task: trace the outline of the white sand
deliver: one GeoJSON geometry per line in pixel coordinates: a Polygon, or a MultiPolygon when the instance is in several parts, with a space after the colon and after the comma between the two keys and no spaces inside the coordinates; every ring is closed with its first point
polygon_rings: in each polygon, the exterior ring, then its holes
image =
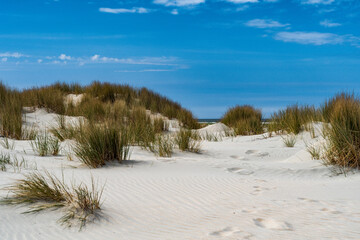
{"type": "MultiPolygon", "coordinates": [[[[312,159],[305,149],[304,139],[308,144],[319,141],[320,137],[313,139],[306,133],[299,136],[295,148],[285,148],[280,136],[264,139],[261,135],[227,138],[221,142],[202,142],[203,153],[199,154],[176,152],[172,158],[156,158],[153,154],[134,147],[131,159],[123,164],[114,164],[98,169],[89,169],[75,160],[69,162],[64,154],[57,157],[39,157],[35,155],[27,141],[16,141],[15,150],[7,150],[0,147],[1,151],[27,159],[30,165],[36,163],[39,170],[45,168],[52,173],[60,175],[63,168],[66,179],[89,183],[91,174],[101,183],[105,183],[104,200],[102,207],[104,216],[101,220],[89,224],[79,233],[77,228],[65,229],[55,222],[62,215],[57,211],[40,213],[35,215],[20,214],[27,208],[17,208],[6,206],[0,206],[0,239],[48,240],[53,239],[142,239],[180,239],[273,239],[360,239],[360,174],[356,172],[345,175],[336,175],[319,161],[312,159]]],[[[11,183],[16,179],[22,178],[22,174],[32,170],[23,169],[21,173],[15,173],[10,166],[7,172],[0,172],[1,187],[11,183]]],[[[1,197],[6,196],[7,191],[0,191],[1,197]]],[[[45,118],[47,114],[43,113],[41,117],[45,118]]]]}
{"type": "Polygon", "coordinates": [[[216,124],[212,124],[198,130],[196,131],[201,135],[199,136],[203,136],[203,137],[209,134],[210,135],[221,136],[225,136],[227,132],[231,131],[231,129],[229,127],[222,123],[214,123],[216,124]]]}

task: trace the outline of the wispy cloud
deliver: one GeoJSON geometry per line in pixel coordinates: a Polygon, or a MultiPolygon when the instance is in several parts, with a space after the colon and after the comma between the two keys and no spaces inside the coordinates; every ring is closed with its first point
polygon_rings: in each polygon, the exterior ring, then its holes
{"type": "Polygon", "coordinates": [[[73,58],[70,56],[65,55],[67,54],[61,54],[58,58],[61,60],[65,61],[66,60],[70,60],[73,58]]]}
{"type": "Polygon", "coordinates": [[[274,38],[281,41],[288,42],[292,42],[302,44],[320,45],[331,44],[341,44],[345,42],[346,40],[344,36],[342,36],[335,34],[330,33],[310,32],[280,32],[276,34],[274,38]]]}
{"type": "Polygon", "coordinates": [[[162,5],[167,6],[174,6],[181,7],[190,6],[194,6],[203,3],[205,3],[205,0],[154,0],[153,3],[162,5]]]}
{"type": "Polygon", "coordinates": [[[170,72],[178,70],[176,69],[144,69],[140,70],[117,70],[113,72],[131,73],[135,73],[148,72],[170,72]]]}
{"type": "Polygon", "coordinates": [[[290,25],[291,24],[283,24],[277,21],[276,21],[269,19],[254,19],[245,23],[245,25],[249,27],[264,28],[275,28],[286,27],[290,25]]]}
{"type": "Polygon", "coordinates": [[[92,62],[105,63],[119,63],[126,64],[147,65],[164,65],[169,66],[173,65],[174,66],[179,64],[177,62],[176,64],[177,58],[173,57],[152,57],[132,58],[121,58],[111,57],[101,56],[97,54],[96,54],[89,58],[92,62]]]}
{"type": "Polygon", "coordinates": [[[337,27],[342,25],[343,24],[333,22],[329,20],[326,19],[322,21],[321,20],[320,25],[321,25],[325,27],[337,27]]]}
{"type": "Polygon", "coordinates": [[[85,40],[90,40],[95,39],[93,40],[102,39],[116,39],[123,38],[126,36],[122,35],[107,35],[87,36],[80,36],[70,35],[66,36],[56,35],[41,35],[21,34],[0,34],[0,39],[17,39],[36,40],[72,40],[76,39],[85,40]]]}
{"type": "Polygon", "coordinates": [[[314,4],[323,5],[327,5],[332,3],[336,0],[301,0],[301,3],[304,4],[314,4]]]}
{"type": "Polygon", "coordinates": [[[124,8],[99,8],[100,13],[101,12],[117,14],[124,13],[137,13],[141,14],[148,13],[152,10],[146,9],[148,8],[139,7],[135,7],[130,9],[124,8]]]}
{"type": "Polygon", "coordinates": [[[260,1],[256,0],[227,0],[225,1],[237,4],[252,3],[256,3],[260,1]]]}
{"type": "Polygon", "coordinates": [[[3,53],[0,53],[0,57],[14,58],[29,57],[28,55],[25,55],[18,52],[7,52],[3,53]]]}

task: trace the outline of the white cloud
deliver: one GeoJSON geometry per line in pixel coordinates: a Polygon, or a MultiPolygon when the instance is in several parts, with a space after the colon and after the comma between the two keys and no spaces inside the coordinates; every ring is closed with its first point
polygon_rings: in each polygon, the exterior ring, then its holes
{"type": "Polygon", "coordinates": [[[276,28],[289,26],[291,24],[283,24],[277,21],[276,21],[269,19],[254,19],[245,23],[245,25],[249,27],[264,28],[276,28]]]}
{"type": "Polygon", "coordinates": [[[301,44],[321,45],[330,44],[340,44],[344,42],[345,38],[342,36],[330,33],[308,32],[280,32],[276,34],[274,38],[281,41],[288,42],[293,42],[301,44]]]}
{"type": "Polygon", "coordinates": [[[171,12],[171,14],[176,15],[180,14],[179,13],[177,9],[173,9],[171,12]]]}
{"type": "Polygon", "coordinates": [[[68,56],[64,54],[62,54],[58,57],[59,59],[64,61],[65,60],[71,60],[71,56],[68,56]]]}
{"type": "Polygon", "coordinates": [[[237,4],[252,3],[256,3],[260,1],[256,0],[227,0],[225,1],[237,4]]]}
{"type": "Polygon", "coordinates": [[[29,56],[16,52],[12,52],[14,53],[8,52],[4,52],[6,53],[0,53],[0,57],[7,57],[16,58],[27,57],[29,56]]]}
{"type": "Polygon", "coordinates": [[[327,5],[332,3],[336,0],[302,0],[301,3],[304,4],[320,4],[327,5]]]}
{"type": "Polygon", "coordinates": [[[118,70],[114,72],[130,73],[137,73],[141,72],[139,73],[146,72],[164,72],[177,71],[174,69],[145,69],[141,70],[118,70]]]}
{"type": "Polygon", "coordinates": [[[92,62],[107,63],[114,63],[129,64],[150,65],[165,65],[163,66],[179,65],[176,62],[177,58],[173,57],[152,57],[132,58],[118,58],[102,56],[96,54],[90,58],[92,62]]]}
{"type": "Polygon", "coordinates": [[[7,62],[8,58],[5,57],[0,60],[3,62],[7,62]]]}
{"type": "Polygon", "coordinates": [[[99,59],[100,55],[96,54],[95,55],[91,57],[92,62],[93,61],[97,61],[99,59]]]}
{"type": "Polygon", "coordinates": [[[135,7],[130,9],[122,8],[99,8],[100,13],[101,12],[117,14],[122,13],[140,13],[138,14],[149,13],[150,11],[151,10],[141,7],[135,7]]]}
{"type": "Polygon", "coordinates": [[[38,63],[42,63],[44,61],[42,59],[38,59],[37,61],[38,63]]]}
{"type": "Polygon", "coordinates": [[[176,6],[181,7],[190,6],[194,6],[203,3],[205,3],[205,0],[154,0],[153,3],[168,6],[176,6]]]}
{"type": "Polygon", "coordinates": [[[321,25],[325,27],[337,27],[342,25],[343,24],[333,22],[329,20],[325,19],[325,20],[320,22],[320,26],[321,25]]]}

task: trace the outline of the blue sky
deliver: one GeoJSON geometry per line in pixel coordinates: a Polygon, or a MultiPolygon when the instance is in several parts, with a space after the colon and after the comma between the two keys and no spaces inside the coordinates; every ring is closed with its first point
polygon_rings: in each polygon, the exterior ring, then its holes
{"type": "Polygon", "coordinates": [[[137,0],[118,1],[112,0],[12,0],[0,0],[0,79],[9,86],[20,88],[48,84],[58,81],[87,84],[95,80],[129,84],[136,87],[147,87],[177,101],[194,112],[198,118],[219,118],[228,108],[237,104],[250,104],[262,109],[267,117],[272,112],[289,104],[297,103],[318,105],[339,91],[360,92],[360,1],[354,0],[151,0],[147,1],[137,0]]]}

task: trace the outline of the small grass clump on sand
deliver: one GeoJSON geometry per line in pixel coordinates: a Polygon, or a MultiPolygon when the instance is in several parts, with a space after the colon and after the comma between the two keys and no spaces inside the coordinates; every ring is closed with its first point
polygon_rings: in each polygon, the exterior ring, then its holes
{"type": "Polygon", "coordinates": [[[61,148],[59,140],[51,136],[50,137],[46,131],[44,134],[40,134],[36,136],[35,140],[31,141],[31,145],[33,149],[33,151],[38,153],[41,156],[46,156],[50,154],[54,156],[58,155],[59,151],[60,153],[60,148],[61,148]]]}
{"type": "Polygon", "coordinates": [[[113,125],[109,124],[101,125],[96,125],[92,124],[92,125],[87,126],[83,133],[78,136],[77,139],[78,142],[74,148],[75,155],[80,159],[83,163],[92,168],[97,168],[103,166],[108,161],[112,161],[116,160],[120,162],[129,158],[130,154],[130,138],[127,129],[113,125]]]}
{"type": "Polygon", "coordinates": [[[168,135],[164,135],[160,134],[155,137],[155,140],[153,144],[150,149],[152,151],[158,156],[161,157],[171,157],[173,153],[174,143],[173,144],[173,139],[168,135]]]}
{"type": "Polygon", "coordinates": [[[285,110],[280,110],[276,113],[274,113],[271,117],[270,123],[268,125],[268,131],[271,132],[281,133],[285,131],[286,133],[291,134],[289,133],[298,134],[302,130],[304,126],[306,126],[313,121],[319,119],[319,114],[317,110],[312,106],[303,106],[299,107],[297,104],[292,106],[288,106],[285,110]]]}
{"type": "Polygon", "coordinates": [[[324,163],[328,165],[335,165],[340,167],[344,170],[347,168],[360,168],[360,99],[351,94],[341,94],[330,100],[331,104],[331,110],[325,112],[330,124],[324,128],[323,134],[327,140],[327,144],[325,146],[324,163]]]}
{"type": "Polygon", "coordinates": [[[289,135],[285,136],[287,137],[283,137],[283,141],[286,147],[294,147],[296,143],[296,136],[292,134],[289,135]]]}
{"type": "Polygon", "coordinates": [[[261,111],[254,108],[251,106],[246,105],[242,106],[236,106],[229,109],[221,120],[221,122],[234,129],[236,135],[248,135],[259,134],[263,133],[262,116],[261,111]]]}
{"type": "Polygon", "coordinates": [[[7,167],[6,169],[6,165],[11,163],[10,159],[10,155],[8,154],[0,153],[0,170],[2,171],[6,171],[7,167]]]}
{"type": "Polygon", "coordinates": [[[312,159],[317,160],[319,160],[321,157],[321,148],[313,146],[314,145],[309,145],[311,146],[307,146],[306,148],[309,153],[312,157],[312,159]]]}
{"type": "Polygon", "coordinates": [[[9,89],[0,82],[0,135],[11,138],[20,139],[22,134],[22,104],[19,93],[17,91],[9,89]]]}
{"type": "Polygon", "coordinates": [[[15,141],[11,142],[10,142],[8,138],[4,138],[0,140],[0,145],[4,147],[6,149],[8,149],[13,150],[15,147],[15,141]]]}
{"type": "Polygon", "coordinates": [[[200,147],[201,143],[198,141],[201,139],[198,133],[197,132],[186,129],[182,129],[176,134],[175,138],[175,142],[178,147],[181,151],[187,151],[197,153],[199,153],[201,149],[200,147]]]}
{"type": "Polygon", "coordinates": [[[0,203],[8,205],[30,205],[30,209],[24,213],[33,213],[53,209],[58,209],[60,208],[65,210],[64,216],[59,219],[60,223],[70,227],[76,222],[80,222],[80,230],[91,217],[95,217],[101,206],[102,189],[98,191],[93,179],[92,180],[92,186],[90,189],[86,186],[81,184],[76,187],[73,183],[72,187],[67,186],[64,181],[59,179],[45,170],[45,174],[39,172],[35,172],[25,176],[25,179],[18,181],[5,189],[10,191],[11,195],[1,200],[0,203]]]}
{"type": "Polygon", "coordinates": [[[57,120],[58,124],[58,127],[52,127],[50,130],[50,131],[55,137],[61,141],[63,141],[66,139],[75,139],[77,135],[82,134],[84,123],[84,122],[80,120],[79,119],[78,124],[70,124],[66,123],[66,120],[64,115],[59,115],[57,120]]]}

